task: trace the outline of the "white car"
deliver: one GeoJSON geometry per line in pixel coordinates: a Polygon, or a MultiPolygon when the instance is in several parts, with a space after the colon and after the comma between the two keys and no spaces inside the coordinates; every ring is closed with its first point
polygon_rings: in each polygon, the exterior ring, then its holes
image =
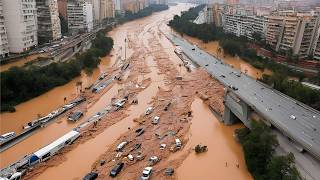
{"type": "Polygon", "coordinates": [[[134,159],[133,155],[129,154],[128,157],[129,160],[131,161],[135,160],[134,159]]]}
{"type": "Polygon", "coordinates": [[[159,116],[155,116],[152,121],[152,125],[153,124],[155,125],[159,123],[160,117],[159,116]]]}
{"type": "Polygon", "coordinates": [[[150,177],[152,173],[152,167],[145,167],[142,173],[142,175],[140,179],[143,180],[148,180],[150,177]]]}
{"type": "Polygon", "coordinates": [[[152,107],[148,107],[145,113],[145,115],[148,115],[152,113],[153,112],[153,108],[152,107]]]}
{"type": "Polygon", "coordinates": [[[166,144],[160,144],[160,150],[164,150],[166,148],[166,144]]]}
{"type": "Polygon", "coordinates": [[[293,115],[290,115],[290,118],[295,120],[297,118],[293,115]]]}

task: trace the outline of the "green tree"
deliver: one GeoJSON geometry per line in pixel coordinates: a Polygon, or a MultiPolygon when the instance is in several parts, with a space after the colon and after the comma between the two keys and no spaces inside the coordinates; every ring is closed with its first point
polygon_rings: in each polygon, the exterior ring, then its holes
{"type": "Polygon", "coordinates": [[[267,168],[266,178],[264,179],[281,180],[302,180],[302,179],[294,164],[294,155],[291,153],[287,154],[289,155],[283,156],[276,156],[272,157],[271,161],[268,163],[267,168]]]}

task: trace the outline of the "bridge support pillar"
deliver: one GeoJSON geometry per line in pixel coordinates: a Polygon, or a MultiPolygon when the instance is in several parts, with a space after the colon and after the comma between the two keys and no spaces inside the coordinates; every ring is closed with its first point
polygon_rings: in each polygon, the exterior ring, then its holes
{"type": "Polygon", "coordinates": [[[224,124],[229,125],[231,125],[237,122],[238,119],[233,113],[228,106],[225,106],[224,114],[223,116],[223,120],[224,124]]]}
{"type": "Polygon", "coordinates": [[[246,127],[251,128],[251,122],[250,117],[252,110],[249,105],[247,105],[244,101],[237,97],[234,93],[230,92],[227,91],[225,95],[225,102],[224,100],[225,107],[223,119],[223,122],[227,125],[231,125],[235,123],[240,120],[246,127]]]}

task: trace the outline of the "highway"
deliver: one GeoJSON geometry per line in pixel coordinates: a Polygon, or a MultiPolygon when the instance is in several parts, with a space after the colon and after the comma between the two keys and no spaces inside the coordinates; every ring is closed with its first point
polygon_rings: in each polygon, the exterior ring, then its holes
{"type": "Polygon", "coordinates": [[[256,80],[234,69],[230,66],[220,61],[216,58],[183,39],[172,34],[166,34],[167,38],[176,45],[180,46],[184,54],[200,66],[206,69],[211,75],[222,83],[232,91],[240,98],[244,101],[255,111],[292,140],[296,142],[315,157],[320,160],[320,112],[279,92],[256,80]],[[232,87],[236,87],[233,90],[232,87]]]}

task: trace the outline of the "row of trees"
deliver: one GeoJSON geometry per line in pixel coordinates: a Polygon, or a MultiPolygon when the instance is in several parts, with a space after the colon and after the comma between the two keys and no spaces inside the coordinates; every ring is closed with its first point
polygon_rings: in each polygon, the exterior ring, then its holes
{"type": "Polygon", "coordinates": [[[302,180],[302,179],[294,164],[294,155],[291,153],[285,156],[278,156],[274,155],[276,147],[279,145],[275,135],[272,134],[270,128],[260,122],[252,121],[252,127],[251,132],[248,128],[236,129],[236,135],[243,147],[245,159],[248,169],[256,180],[283,180],[287,179],[294,180],[302,180]]]}
{"type": "Polygon", "coordinates": [[[169,21],[169,26],[176,30],[178,32],[182,35],[185,34],[194,37],[196,37],[204,42],[210,42],[208,41],[218,40],[219,36],[220,34],[221,36],[221,29],[217,28],[214,24],[196,24],[192,22],[198,15],[199,11],[203,9],[205,5],[199,5],[199,6],[192,8],[191,8],[186,12],[182,12],[182,16],[175,15],[173,19],[169,21]]]}
{"type": "Polygon", "coordinates": [[[298,82],[292,80],[288,80],[288,78],[282,74],[278,73],[274,73],[271,75],[263,75],[261,81],[271,86],[279,91],[312,107],[318,110],[320,110],[320,91],[309,88],[298,82]]]}
{"type": "Polygon", "coordinates": [[[100,62],[100,58],[108,54],[111,50],[113,46],[113,41],[110,37],[106,37],[104,33],[98,33],[96,38],[92,43],[92,47],[86,52],[80,55],[76,55],[76,58],[71,60],[67,62],[59,63],[53,63],[47,66],[41,67],[36,66],[32,66],[27,68],[21,67],[13,67],[8,70],[1,73],[1,112],[6,111],[15,111],[14,106],[20,103],[42,94],[57,86],[60,86],[70,81],[74,78],[80,75],[82,69],[85,69],[90,72],[93,68],[97,67],[100,62]]]}
{"type": "Polygon", "coordinates": [[[134,13],[130,11],[125,11],[125,13],[124,17],[119,18],[119,22],[123,23],[124,22],[129,21],[140,18],[145,17],[150,15],[154,12],[158,12],[160,11],[167,10],[169,8],[168,5],[158,4],[151,4],[151,5],[141,10],[136,13],[134,13]]]}

